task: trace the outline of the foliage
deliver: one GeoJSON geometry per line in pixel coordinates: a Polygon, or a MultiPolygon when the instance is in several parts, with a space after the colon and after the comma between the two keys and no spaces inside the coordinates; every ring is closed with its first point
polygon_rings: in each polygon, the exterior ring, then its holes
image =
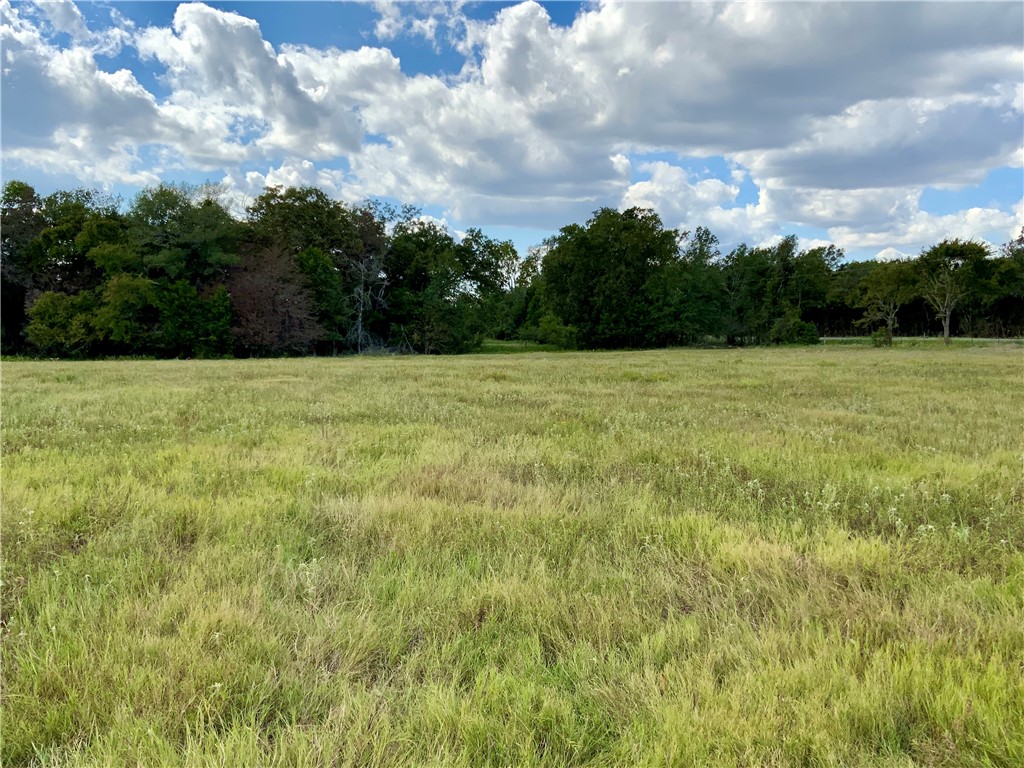
{"type": "Polygon", "coordinates": [[[683,345],[700,343],[707,338],[719,336],[723,329],[723,313],[725,306],[725,290],[722,273],[718,266],[720,256],[717,237],[705,228],[699,226],[692,238],[687,235],[682,238],[682,250],[679,258],[670,259],[650,277],[646,288],[649,299],[651,346],[683,345]]]}
{"type": "Polygon", "coordinates": [[[820,340],[817,329],[813,323],[801,320],[796,311],[791,311],[774,322],[769,333],[769,338],[772,343],[779,344],[818,344],[820,340]]]}
{"type": "Polygon", "coordinates": [[[467,351],[479,343],[477,312],[481,289],[487,288],[481,276],[482,268],[472,261],[472,250],[458,248],[450,233],[436,223],[419,220],[403,221],[397,225],[384,261],[384,274],[389,287],[388,314],[392,343],[399,347],[406,346],[414,351],[429,354],[467,351]],[[467,264],[479,271],[466,271],[467,264]]]}
{"type": "Polygon", "coordinates": [[[222,205],[210,198],[193,199],[200,196],[201,191],[184,186],[161,185],[144,191],[138,195],[128,215],[131,228],[130,235],[151,277],[165,276],[172,280],[187,280],[200,287],[223,278],[228,267],[236,263],[238,247],[243,235],[242,226],[229,215],[222,205]]]}
{"type": "Polygon", "coordinates": [[[974,292],[979,290],[988,270],[988,248],[981,242],[954,240],[945,240],[922,253],[916,263],[920,277],[919,291],[931,307],[942,324],[944,343],[949,344],[951,318],[954,310],[974,292]]]}
{"type": "Polygon", "coordinates": [[[257,237],[268,244],[282,248],[286,254],[294,255],[306,249],[317,249],[329,255],[338,263],[345,256],[358,252],[362,247],[360,231],[350,212],[340,203],[332,200],[321,190],[314,187],[289,188],[269,187],[247,209],[248,219],[257,237]]]}
{"type": "Polygon", "coordinates": [[[225,286],[217,286],[204,296],[199,293],[195,286],[186,281],[179,280],[164,285],[158,296],[159,326],[156,334],[157,344],[162,356],[173,357],[206,357],[222,355],[230,351],[231,310],[230,300],[225,286]]]}
{"type": "Polygon", "coordinates": [[[889,347],[893,346],[893,333],[890,327],[886,326],[886,327],[879,328],[872,333],[870,337],[874,347],[889,347]]]}
{"type": "Polygon", "coordinates": [[[30,262],[30,245],[38,237],[45,225],[41,209],[42,203],[34,189],[28,184],[18,181],[10,181],[4,186],[0,211],[0,344],[5,352],[19,351],[24,348],[23,330],[28,321],[26,310],[27,298],[35,288],[33,268],[30,262]]]}
{"type": "Polygon", "coordinates": [[[28,313],[29,322],[26,328],[26,335],[30,343],[45,355],[74,357],[87,356],[101,337],[95,314],[98,302],[96,295],[90,290],[73,295],[56,292],[45,292],[33,303],[28,313]]]}
{"type": "Polygon", "coordinates": [[[652,211],[633,208],[622,212],[607,208],[596,211],[585,227],[571,225],[562,229],[550,242],[542,266],[546,302],[563,326],[576,328],[576,341],[585,348],[634,347],[651,346],[650,331],[655,319],[652,315],[652,285],[656,285],[658,274],[679,259],[678,232],[663,228],[660,218],[652,211]]]}
{"type": "Polygon", "coordinates": [[[96,311],[95,322],[102,338],[113,343],[112,348],[123,354],[134,354],[145,350],[159,310],[156,301],[157,292],[152,282],[145,277],[124,273],[114,274],[105,285],[102,292],[102,304],[96,311]]]}
{"type": "Polygon", "coordinates": [[[340,332],[350,311],[350,299],[343,275],[329,255],[319,248],[311,247],[300,252],[295,259],[298,270],[304,277],[306,286],[310,292],[318,322],[325,331],[325,338],[334,348],[344,338],[340,332]]]}
{"type": "Polygon", "coordinates": [[[228,286],[236,321],[231,330],[242,354],[255,356],[309,354],[316,342],[325,336],[324,328],[318,323],[314,298],[293,257],[280,246],[253,244],[245,253],[238,268],[233,274],[228,286]]]}
{"type": "Polygon", "coordinates": [[[820,337],[865,334],[883,324],[890,334],[933,334],[937,317],[947,340],[954,334],[1003,337],[1024,336],[1024,233],[992,256],[982,244],[948,239],[906,263],[844,262],[842,251],[831,245],[802,249],[795,235],[756,248],[742,243],[723,255],[717,237],[704,226],[687,233],[667,228],[651,210],[597,210],[585,224],[571,224],[521,259],[511,242],[495,240],[474,227],[460,237],[414,208],[373,201],[349,207],[314,187],[268,187],[247,209],[244,220],[235,219],[219,201],[217,187],[163,184],[143,190],[127,206],[95,190],[59,191],[42,198],[25,182],[9,181],[4,188],[0,234],[0,342],[5,353],[87,356],[129,355],[183,357],[406,352],[441,354],[476,350],[485,338],[532,341],[565,349],[628,348],[728,344],[815,343],[820,337]]]}
{"type": "Polygon", "coordinates": [[[865,309],[864,318],[858,323],[871,325],[883,322],[890,340],[898,324],[897,314],[900,308],[913,299],[916,294],[916,269],[913,263],[906,261],[894,261],[877,264],[860,285],[860,294],[856,301],[858,305],[865,309]]]}

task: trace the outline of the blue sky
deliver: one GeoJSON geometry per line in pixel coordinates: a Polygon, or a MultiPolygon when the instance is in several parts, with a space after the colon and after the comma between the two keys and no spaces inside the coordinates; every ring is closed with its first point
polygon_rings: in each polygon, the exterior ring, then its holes
{"type": "Polygon", "coordinates": [[[834,242],[855,258],[908,256],[945,237],[973,237],[1003,243],[1024,226],[1024,6],[1017,2],[967,3],[574,3],[82,2],[0,2],[3,50],[2,172],[4,180],[24,179],[44,193],[73,186],[99,187],[125,196],[159,180],[220,183],[226,201],[240,209],[267,184],[314,184],[347,203],[373,196],[413,203],[459,232],[475,225],[495,237],[512,239],[523,253],[565,224],[585,221],[598,206],[653,206],[669,227],[711,227],[726,247],[797,234],[805,245],[834,242]]]}

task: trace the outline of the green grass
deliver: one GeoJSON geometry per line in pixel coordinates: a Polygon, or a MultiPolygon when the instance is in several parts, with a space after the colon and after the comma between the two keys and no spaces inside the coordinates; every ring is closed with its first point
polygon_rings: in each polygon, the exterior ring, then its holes
{"type": "Polygon", "coordinates": [[[504,340],[488,339],[483,341],[477,354],[514,354],[545,351],[553,352],[562,351],[554,345],[518,340],[504,340]]]}
{"type": "Polygon", "coordinates": [[[4,766],[229,765],[477,766],[660,765],[1011,766],[1024,764],[1024,357],[1019,347],[882,350],[826,346],[808,349],[194,362],[14,362],[3,364],[2,762],[4,766]]]}
{"type": "MultiPolygon", "coordinates": [[[[1024,338],[990,338],[952,337],[948,348],[998,347],[1015,348],[1019,351],[1024,350],[1024,338]]],[[[902,349],[917,348],[939,350],[947,347],[941,337],[895,336],[893,340],[893,346],[902,349]]],[[[822,343],[832,346],[840,345],[847,346],[874,347],[874,341],[868,336],[858,336],[856,337],[822,337],[822,343]]]]}

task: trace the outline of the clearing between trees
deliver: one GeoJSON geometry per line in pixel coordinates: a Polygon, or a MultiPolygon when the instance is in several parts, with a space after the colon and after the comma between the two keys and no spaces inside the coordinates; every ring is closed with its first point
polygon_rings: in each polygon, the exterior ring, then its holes
{"type": "Polygon", "coordinates": [[[515,766],[624,765],[1024,765],[1024,410],[1021,406],[1024,360],[1020,346],[904,349],[814,348],[186,362],[8,362],[3,365],[2,764],[14,766],[203,765],[515,766]]]}

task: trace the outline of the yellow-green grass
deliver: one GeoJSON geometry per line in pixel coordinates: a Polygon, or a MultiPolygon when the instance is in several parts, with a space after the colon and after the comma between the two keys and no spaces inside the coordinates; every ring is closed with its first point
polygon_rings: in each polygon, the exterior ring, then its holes
{"type": "Polygon", "coordinates": [[[1024,351],[1019,347],[872,349],[836,348],[198,362],[10,362],[3,365],[2,763],[6,766],[341,765],[365,766],[1024,765],[1024,351]]]}

